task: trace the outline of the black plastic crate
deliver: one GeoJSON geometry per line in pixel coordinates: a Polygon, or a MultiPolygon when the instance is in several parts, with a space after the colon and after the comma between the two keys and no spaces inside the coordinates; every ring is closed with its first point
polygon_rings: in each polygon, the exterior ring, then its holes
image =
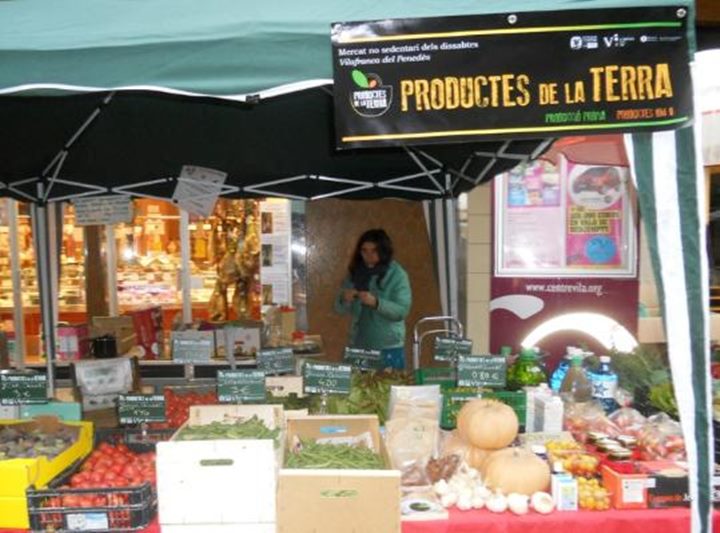
{"type": "Polygon", "coordinates": [[[139,530],[147,526],[154,517],[156,509],[156,501],[153,489],[148,482],[138,487],[122,488],[92,488],[82,489],[64,488],[35,490],[29,489],[27,493],[30,528],[35,532],[53,532],[96,531],[115,532],[139,530]]]}
{"type": "MultiPolygon", "coordinates": [[[[72,475],[78,472],[86,457],[72,465],[52,482],[48,489],[27,490],[29,520],[32,531],[43,532],[106,531],[113,532],[138,530],[147,526],[156,514],[157,500],[155,489],[148,483],[136,487],[76,488],[59,488],[68,483],[72,475]]],[[[156,443],[170,438],[175,430],[171,429],[99,429],[95,435],[95,445],[104,442],[116,445],[122,443],[137,454],[154,451],[156,443]]]]}
{"type": "Polygon", "coordinates": [[[95,436],[95,446],[102,442],[113,444],[123,443],[131,450],[138,453],[143,453],[155,450],[155,445],[159,442],[168,440],[177,430],[173,428],[163,429],[147,429],[145,432],[140,429],[125,429],[107,428],[105,429],[96,429],[95,436]]]}

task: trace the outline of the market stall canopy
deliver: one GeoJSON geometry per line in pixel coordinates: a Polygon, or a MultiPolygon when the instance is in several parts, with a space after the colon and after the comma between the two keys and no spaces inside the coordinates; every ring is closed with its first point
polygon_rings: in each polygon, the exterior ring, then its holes
{"type": "Polygon", "coordinates": [[[56,167],[50,164],[97,108],[99,113],[68,148],[54,186],[47,193],[47,199],[63,199],[71,195],[107,193],[111,190],[169,198],[173,195],[178,174],[184,164],[208,167],[228,173],[226,196],[275,196],[306,199],[340,196],[351,198],[398,197],[420,199],[445,197],[447,192],[456,195],[540,153],[550,141],[526,140],[404,148],[335,151],[333,147],[332,98],[327,92],[315,89],[290,93],[250,105],[207,98],[178,97],[149,92],[116,92],[109,101],[107,92],[57,97],[1,97],[0,106],[2,121],[0,136],[0,180],[10,186],[3,192],[24,200],[35,200],[37,176],[52,176],[56,167]]]}
{"type": "MultiPolygon", "coordinates": [[[[130,6],[118,0],[81,0],[68,4],[35,0],[26,2],[0,2],[0,120],[0,180],[6,193],[22,199],[56,200],[80,194],[103,194],[116,187],[152,182],[150,186],[122,190],[168,198],[183,164],[205,166],[228,173],[227,194],[239,196],[272,195],[312,199],[333,196],[368,198],[390,196],[417,199],[455,195],[539,153],[548,145],[543,140],[336,152],[334,147],[331,99],[332,67],[330,37],[331,22],[396,18],[465,15],[479,12],[478,3],[467,0],[456,2],[428,1],[408,3],[398,0],[363,5],[348,1],[239,3],[233,0],[152,0],[130,6]],[[39,195],[38,180],[57,179],[39,195]]],[[[611,7],[626,7],[623,0],[520,0],[511,5],[499,0],[482,2],[482,13],[611,7]]],[[[633,5],[677,5],[669,0],[636,0],[633,5]]]]}

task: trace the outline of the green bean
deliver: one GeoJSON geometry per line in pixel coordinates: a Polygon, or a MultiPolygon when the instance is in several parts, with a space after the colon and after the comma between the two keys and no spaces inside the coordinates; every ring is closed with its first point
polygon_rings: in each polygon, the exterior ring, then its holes
{"type": "Polygon", "coordinates": [[[301,440],[301,446],[299,450],[294,452],[290,451],[287,455],[286,464],[287,468],[315,469],[383,469],[384,465],[381,456],[364,446],[354,446],[346,444],[335,444],[325,443],[321,444],[311,440],[301,440]]]}
{"type": "Polygon", "coordinates": [[[230,424],[219,422],[213,422],[207,425],[195,426],[187,426],[177,435],[176,440],[210,440],[233,439],[273,439],[277,448],[279,441],[280,429],[270,430],[256,415],[251,418],[243,421],[230,424]]]}

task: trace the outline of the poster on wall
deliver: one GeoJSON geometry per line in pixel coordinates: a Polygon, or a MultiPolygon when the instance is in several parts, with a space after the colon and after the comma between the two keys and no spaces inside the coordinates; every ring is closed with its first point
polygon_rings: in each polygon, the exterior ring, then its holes
{"type": "Polygon", "coordinates": [[[261,254],[261,266],[260,273],[262,288],[262,305],[292,305],[292,275],[291,252],[291,205],[289,201],[284,199],[270,199],[260,202],[261,254]]]}
{"type": "Polygon", "coordinates": [[[632,194],[628,169],[621,167],[574,164],[561,157],[559,168],[547,161],[542,160],[520,165],[495,179],[495,276],[530,277],[564,276],[634,277],[636,270],[636,232],[634,220],[635,203],[632,194]]]}

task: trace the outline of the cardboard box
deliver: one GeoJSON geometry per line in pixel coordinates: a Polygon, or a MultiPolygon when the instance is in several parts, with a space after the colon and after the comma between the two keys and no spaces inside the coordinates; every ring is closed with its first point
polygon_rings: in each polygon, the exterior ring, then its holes
{"type": "MultiPolygon", "coordinates": [[[[281,463],[284,440],[281,435],[280,446],[276,448],[272,440],[233,440],[177,441],[176,434],[170,441],[157,444],[157,481],[159,518],[163,531],[191,531],[213,531],[220,526],[242,532],[245,526],[248,531],[274,530],[276,514],[277,471],[281,463]]],[[[283,426],[283,410],[281,406],[269,405],[217,405],[213,406],[191,406],[188,422],[182,427],[202,425],[235,418],[248,418],[256,414],[270,429],[283,426]]]]}
{"type": "Polygon", "coordinates": [[[141,347],[141,352],[140,357],[146,359],[156,359],[161,358],[164,354],[164,338],[162,309],[158,306],[154,306],[145,309],[137,310],[128,313],[132,320],[137,340],[137,345],[141,347]]]}
{"type": "Polygon", "coordinates": [[[274,396],[277,397],[286,397],[292,394],[296,394],[299,398],[304,397],[303,386],[303,380],[302,376],[267,376],[265,379],[266,390],[274,396]]]}
{"type": "Polygon", "coordinates": [[[71,325],[58,325],[56,334],[57,336],[56,344],[57,352],[57,359],[63,361],[77,360],[87,358],[89,354],[89,329],[87,324],[73,324],[71,325]]]}
{"type": "Polygon", "coordinates": [[[120,316],[114,317],[96,316],[91,319],[90,337],[93,338],[107,334],[112,335],[116,338],[118,351],[118,355],[123,355],[128,353],[137,343],[137,337],[131,316],[120,316]]]}
{"type": "Polygon", "coordinates": [[[215,331],[215,357],[222,358],[226,358],[226,336],[225,329],[230,328],[234,344],[234,355],[236,358],[243,357],[255,357],[261,348],[261,343],[263,323],[260,321],[245,320],[225,323],[217,323],[215,331]]]}
{"type": "Polygon", "coordinates": [[[606,465],[602,465],[602,478],[604,487],[610,492],[612,505],[616,509],[643,509],[647,508],[648,496],[648,483],[649,479],[646,474],[623,474],[617,472],[606,465]]]}
{"type": "Polygon", "coordinates": [[[315,439],[331,435],[353,437],[369,432],[374,447],[384,458],[387,470],[364,470],[280,469],[278,483],[278,533],[391,533],[400,531],[401,518],[400,505],[400,471],[389,469],[390,461],[379,433],[379,424],[376,416],[359,415],[355,416],[310,416],[302,418],[287,418],[286,445],[290,445],[296,437],[307,439],[315,439]]]}

